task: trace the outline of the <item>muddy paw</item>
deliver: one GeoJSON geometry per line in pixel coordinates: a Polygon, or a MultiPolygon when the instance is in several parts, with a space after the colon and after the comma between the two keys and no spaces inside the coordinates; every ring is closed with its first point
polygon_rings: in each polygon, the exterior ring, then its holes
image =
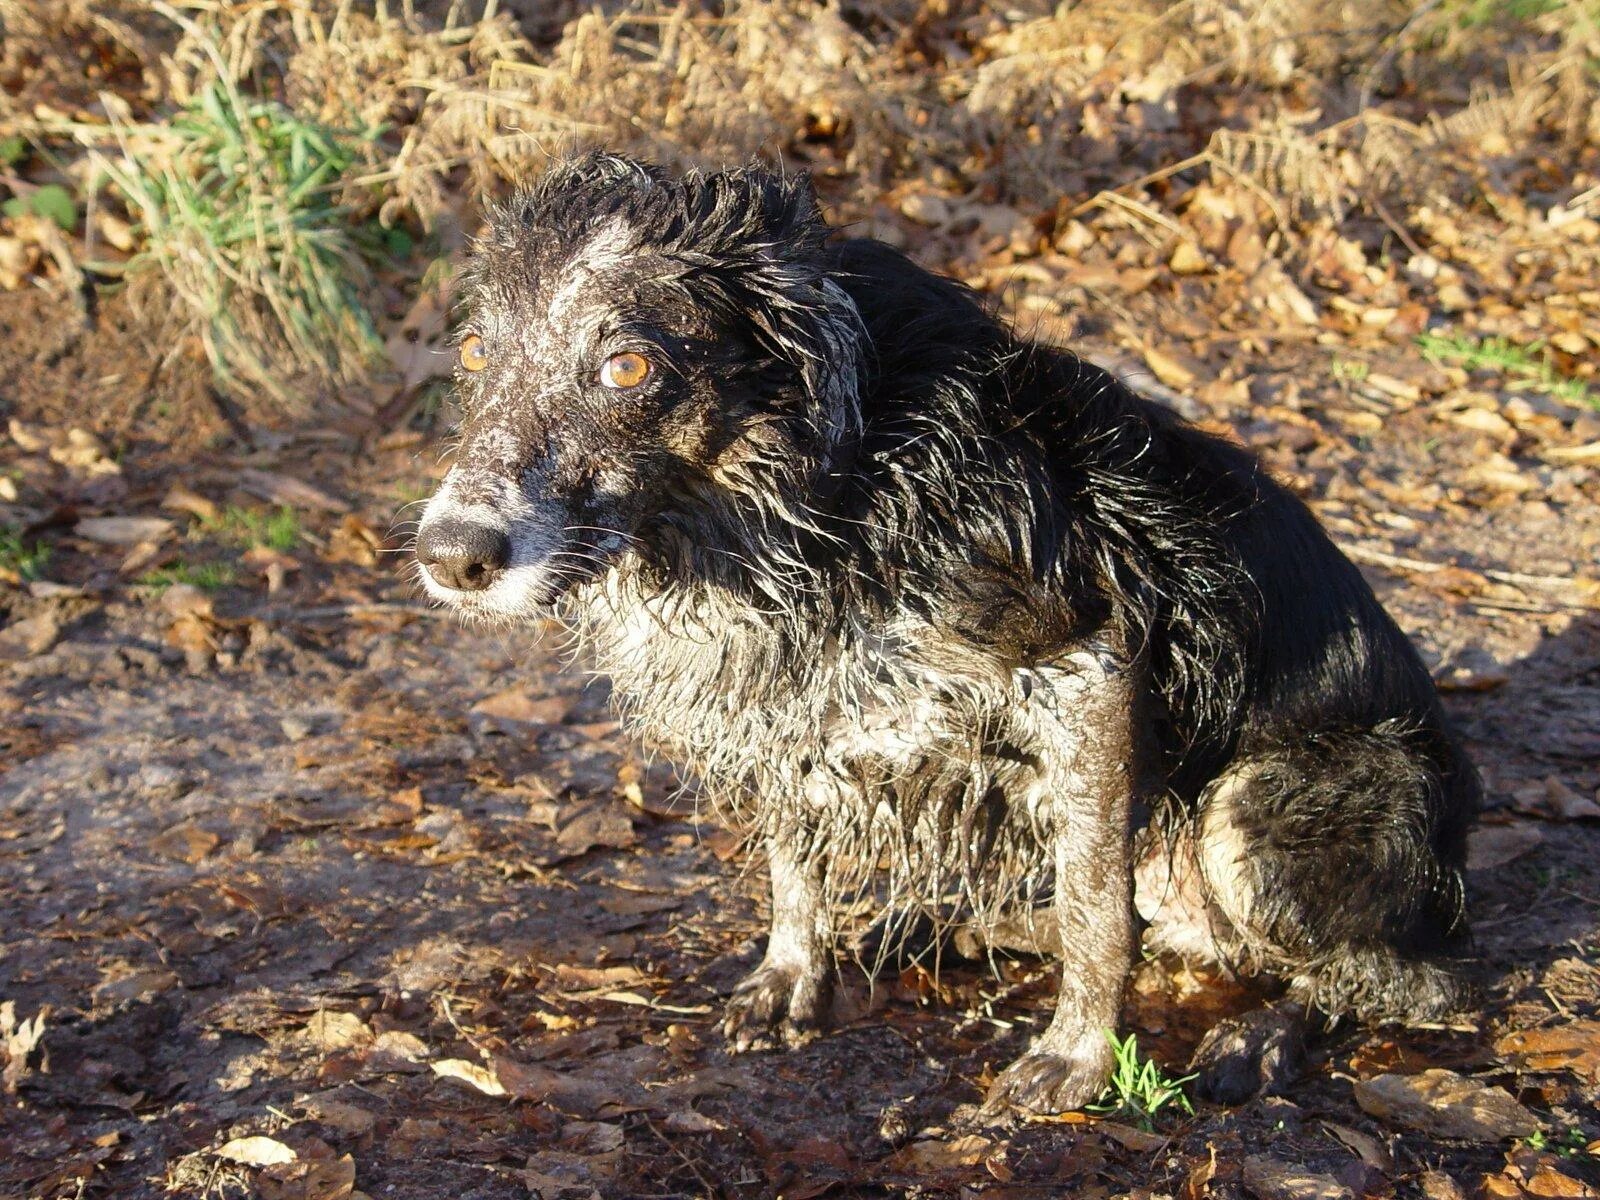
{"type": "Polygon", "coordinates": [[[1194,1054],[1190,1066],[1198,1075],[1196,1090],[1202,1098],[1222,1104],[1238,1104],[1261,1094],[1279,1094],[1300,1075],[1304,1065],[1305,1013],[1292,1006],[1258,1008],[1239,1017],[1219,1022],[1209,1031],[1194,1054]]]}
{"type": "Polygon", "coordinates": [[[730,1050],[736,1052],[774,1048],[780,1043],[793,1048],[804,1044],[813,1038],[825,1027],[830,1010],[831,986],[827,974],[810,975],[794,967],[763,964],[737,986],[727,1005],[723,1026],[730,1050]]]}
{"type": "Polygon", "coordinates": [[[987,1120],[999,1119],[1011,1112],[1057,1113],[1081,1108],[1099,1096],[1109,1079],[1114,1063],[1111,1047],[1102,1034],[1085,1038],[1070,1053],[1054,1053],[1043,1047],[1036,1047],[1006,1069],[991,1086],[980,1116],[987,1120]]]}

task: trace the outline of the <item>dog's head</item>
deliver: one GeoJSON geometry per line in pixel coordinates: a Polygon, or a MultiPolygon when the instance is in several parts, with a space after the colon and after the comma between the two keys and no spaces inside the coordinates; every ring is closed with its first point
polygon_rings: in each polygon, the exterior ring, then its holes
{"type": "Polygon", "coordinates": [[[755,168],[671,177],[656,168],[608,155],[592,155],[554,167],[492,215],[491,230],[476,246],[462,296],[466,310],[458,335],[457,386],[463,418],[455,464],[427,505],[418,532],[417,556],[428,593],[473,616],[508,618],[541,614],[574,585],[597,578],[629,553],[650,554],[655,540],[692,534],[705,512],[743,497],[766,509],[799,502],[858,433],[857,393],[863,336],[856,307],[826,272],[822,246],[828,231],[806,181],[755,168]]]}

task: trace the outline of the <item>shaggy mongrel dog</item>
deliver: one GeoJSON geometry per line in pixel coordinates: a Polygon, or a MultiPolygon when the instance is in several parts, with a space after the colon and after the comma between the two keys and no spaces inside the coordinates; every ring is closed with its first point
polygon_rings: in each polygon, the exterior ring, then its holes
{"type": "Polygon", "coordinates": [[[963,289],[873,241],[832,239],[805,181],[754,168],[680,177],[620,157],[594,155],[556,166],[497,212],[466,279],[459,380],[464,417],[457,460],[423,516],[416,549],[428,592],[470,617],[515,621],[556,613],[586,640],[634,726],[694,772],[719,812],[765,842],[774,910],[766,958],[731,998],[725,1028],[736,1048],[804,1036],[826,1019],[834,973],[831,900],[873,886],[887,902],[942,908],[953,895],[980,920],[1050,901],[1065,967],[1055,1019],[991,1090],[990,1108],[1070,1109],[1094,1098],[1106,1081],[1140,913],[1154,945],[1287,981],[1282,1002],[1213,1031],[1198,1055],[1208,1092],[1232,1099],[1279,1080],[1305,1010],[1372,1020],[1436,1018],[1464,997],[1447,959],[1466,937],[1460,866],[1478,788],[1414,650],[1307,511],[1239,448],[1201,433],[1071,354],[1021,340],[963,289]]]}

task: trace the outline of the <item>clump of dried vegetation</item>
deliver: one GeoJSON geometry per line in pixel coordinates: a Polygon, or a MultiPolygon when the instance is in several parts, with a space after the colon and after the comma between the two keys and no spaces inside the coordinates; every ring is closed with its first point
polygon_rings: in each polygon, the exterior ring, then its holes
{"type": "Polygon", "coordinates": [[[1314,6],[1287,0],[1095,0],[1052,7],[1038,0],[1002,5],[976,0],[639,0],[597,5],[502,5],[493,0],[253,0],[72,0],[59,6],[0,0],[0,143],[24,147],[0,173],[15,200],[66,183],[89,218],[69,249],[21,208],[0,233],[0,286],[74,260],[98,279],[125,279],[168,324],[166,341],[199,345],[221,387],[261,416],[297,414],[385,365],[382,335],[425,273],[457,247],[474,197],[533,171],[550,155],[597,143],[679,165],[768,156],[813,167],[842,216],[874,222],[897,209],[918,220],[979,204],[978,239],[998,234],[1016,256],[1057,244],[1070,223],[1096,209],[1164,237],[1178,229],[1166,205],[1181,180],[1246,193],[1273,231],[1269,253],[1303,264],[1319,237],[1357,211],[1383,223],[1408,251],[1421,252],[1418,220],[1486,201],[1497,159],[1535,139],[1575,163],[1600,144],[1600,6],[1593,1],[1357,0],[1314,6]],[[937,198],[906,209],[913,192],[937,198]]]}

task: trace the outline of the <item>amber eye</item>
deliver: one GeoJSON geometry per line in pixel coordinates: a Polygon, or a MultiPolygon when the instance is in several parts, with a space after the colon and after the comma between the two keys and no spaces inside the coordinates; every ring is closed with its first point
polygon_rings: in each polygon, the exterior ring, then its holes
{"type": "Polygon", "coordinates": [[[648,379],[652,370],[651,363],[641,354],[634,352],[624,352],[611,356],[602,366],[599,377],[602,385],[612,389],[629,389],[637,387],[648,379]]]}
{"type": "Polygon", "coordinates": [[[459,348],[459,362],[464,370],[474,373],[481,371],[488,365],[489,357],[487,348],[481,336],[473,334],[463,338],[459,348]]]}

